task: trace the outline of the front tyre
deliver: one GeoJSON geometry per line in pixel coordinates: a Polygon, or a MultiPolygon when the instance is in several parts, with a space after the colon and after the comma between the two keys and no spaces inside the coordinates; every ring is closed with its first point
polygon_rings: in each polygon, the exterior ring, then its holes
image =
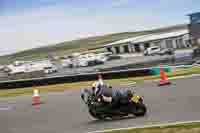
{"type": "Polygon", "coordinates": [[[92,117],[96,119],[103,120],[106,118],[100,114],[95,113],[93,110],[89,109],[89,112],[92,117]]]}
{"type": "Polygon", "coordinates": [[[138,105],[137,103],[135,110],[133,114],[138,117],[139,116],[144,116],[145,115],[147,110],[145,105],[143,103],[139,103],[138,105]]]}

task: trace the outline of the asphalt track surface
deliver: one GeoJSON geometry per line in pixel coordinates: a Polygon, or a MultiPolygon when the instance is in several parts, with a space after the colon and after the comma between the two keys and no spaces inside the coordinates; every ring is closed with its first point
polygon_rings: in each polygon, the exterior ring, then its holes
{"type": "Polygon", "coordinates": [[[39,106],[32,106],[31,96],[22,96],[10,98],[0,98],[0,132],[5,133],[84,133],[99,130],[111,129],[116,128],[123,128],[135,126],[139,126],[153,124],[160,124],[170,122],[185,121],[196,120],[200,120],[200,77],[191,77],[193,78],[180,79],[172,81],[173,85],[162,87],[158,87],[156,82],[149,82],[141,85],[133,86],[128,87],[135,87],[135,91],[139,94],[144,97],[145,102],[148,108],[148,112],[146,116],[142,117],[135,118],[128,118],[119,120],[115,120],[103,121],[93,119],[88,113],[86,107],[83,103],[80,98],[80,90],[70,90],[63,93],[55,93],[41,94],[46,99],[46,103],[39,106]]]}

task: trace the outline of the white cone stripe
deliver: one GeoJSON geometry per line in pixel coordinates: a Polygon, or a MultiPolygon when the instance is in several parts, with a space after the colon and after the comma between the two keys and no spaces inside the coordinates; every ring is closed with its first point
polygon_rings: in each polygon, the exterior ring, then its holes
{"type": "Polygon", "coordinates": [[[39,91],[36,89],[35,88],[33,96],[39,96],[39,91]]]}

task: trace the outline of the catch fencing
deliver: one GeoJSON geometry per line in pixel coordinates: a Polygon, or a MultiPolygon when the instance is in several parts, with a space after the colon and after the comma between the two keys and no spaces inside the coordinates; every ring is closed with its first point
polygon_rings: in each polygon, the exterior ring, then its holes
{"type": "Polygon", "coordinates": [[[37,78],[22,80],[13,80],[0,82],[0,89],[11,89],[29,87],[36,86],[49,85],[56,84],[69,83],[85,81],[90,81],[95,80],[97,79],[97,75],[100,74],[103,76],[103,79],[117,79],[122,78],[133,77],[146,76],[151,75],[151,68],[140,68],[142,69],[137,69],[121,70],[117,71],[101,72],[84,74],[80,74],[69,76],[68,75],[64,76],[59,76],[43,78],[37,78]]]}

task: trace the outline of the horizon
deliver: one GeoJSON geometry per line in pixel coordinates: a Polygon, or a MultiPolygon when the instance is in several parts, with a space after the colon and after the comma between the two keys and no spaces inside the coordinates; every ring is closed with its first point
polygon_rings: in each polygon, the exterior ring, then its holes
{"type": "Polygon", "coordinates": [[[15,54],[29,50],[40,48],[51,46],[54,46],[61,43],[73,41],[84,39],[95,37],[99,37],[109,35],[123,33],[139,32],[148,31],[160,29],[165,28],[167,28],[179,25],[184,25],[182,24],[179,24],[175,25],[171,25],[163,27],[164,26],[158,27],[156,27],[152,29],[153,28],[142,30],[136,31],[138,30],[134,31],[131,31],[117,32],[102,34],[94,36],[93,35],[89,36],[87,36],[76,38],[69,40],[65,41],[64,39],[64,41],[51,44],[48,44],[35,47],[31,48],[29,48],[18,51],[8,54],[1,55],[0,53],[0,57],[2,56],[6,56],[10,55],[15,54]]]}
{"type": "Polygon", "coordinates": [[[14,2],[10,0],[3,0],[0,4],[0,29],[1,43],[5,45],[0,45],[0,56],[14,53],[34,48],[41,47],[68,41],[95,36],[100,36],[108,34],[124,32],[132,32],[152,29],[171,26],[179,24],[188,24],[189,18],[187,15],[193,12],[198,12],[200,1],[194,0],[187,0],[183,3],[179,0],[174,1],[172,0],[167,1],[161,0],[149,1],[145,0],[138,2],[134,0],[109,0],[111,1],[102,0],[101,2],[89,0],[83,1],[78,0],[74,1],[70,0],[67,2],[64,0],[31,0],[27,2],[26,0],[15,0],[14,2]]]}

